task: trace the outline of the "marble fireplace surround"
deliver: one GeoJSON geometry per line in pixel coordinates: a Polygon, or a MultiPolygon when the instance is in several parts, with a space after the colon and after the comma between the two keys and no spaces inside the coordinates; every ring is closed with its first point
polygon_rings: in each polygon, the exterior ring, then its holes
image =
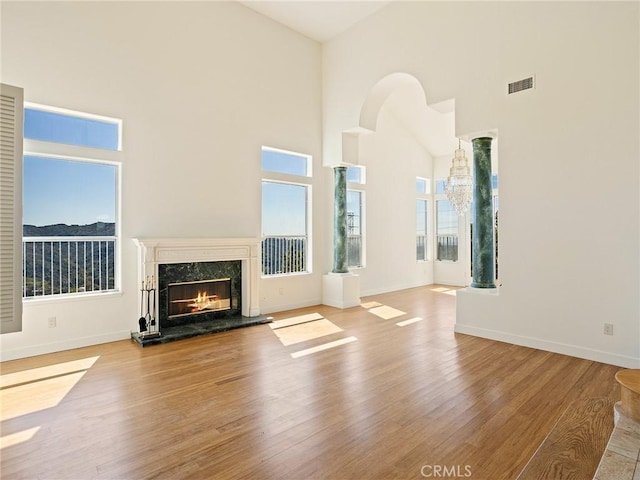
{"type": "MultiPolygon", "coordinates": [[[[148,277],[152,276],[158,281],[158,266],[161,264],[207,262],[237,260],[241,261],[241,314],[246,317],[260,316],[259,299],[260,257],[260,240],[256,238],[133,238],[138,248],[138,285],[148,277]]],[[[160,311],[157,303],[155,312],[160,311]]],[[[155,302],[159,302],[157,294],[155,302]]]]}

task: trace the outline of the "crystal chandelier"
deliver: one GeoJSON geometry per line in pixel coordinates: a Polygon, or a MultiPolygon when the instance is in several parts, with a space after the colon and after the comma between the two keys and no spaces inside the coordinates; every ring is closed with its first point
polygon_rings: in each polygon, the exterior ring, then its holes
{"type": "Polygon", "coordinates": [[[471,203],[473,186],[471,171],[464,150],[461,148],[459,139],[458,149],[456,149],[446,186],[445,191],[448,199],[455,209],[459,216],[467,212],[471,203]]]}

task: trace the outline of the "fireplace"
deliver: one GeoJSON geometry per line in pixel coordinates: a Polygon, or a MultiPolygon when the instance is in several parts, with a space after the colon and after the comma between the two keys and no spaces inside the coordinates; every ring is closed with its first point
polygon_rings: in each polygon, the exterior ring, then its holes
{"type": "MultiPolygon", "coordinates": [[[[157,295],[152,296],[152,311],[156,312],[161,335],[155,338],[147,338],[135,331],[131,333],[132,339],[142,346],[152,345],[201,335],[270,322],[271,318],[260,314],[259,302],[260,258],[260,238],[135,238],[138,249],[138,285],[151,278],[157,295]],[[190,304],[191,312],[179,311],[178,304],[190,304]]],[[[143,296],[138,298],[139,305],[145,302],[143,296]]],[[[136,322],[138,315],[132,311],[132,317],[136,322]]]]}
{"type": "Polygon", "coordinates": [[[181,282],[168,284],[168,319],[173,319],[221,311],[231,310],[231,279],[228,278],[188,282],[181,282]]]}
{"type": "Polygon", "coordinates": [[[169,327],[219,319],[241,316],[242,278],[241,261],[216,261],[214,262],[197,262],[162,264],[158,266],[159,325],[161,331],[169,327]]]}
{"type": "MultiPolygon", "coordinates": [[[[209,272],[198,277],[181,276],[169,281],[175,283],[191,281],[199,281],[218,278],[232,278],[232,292],[235,287],[238,292],[237,306],[241,311],[241,316],[252,317],[260,316],[258,288],[261,270],[260,263],[260,239],[256,238],[135,238],[135,242],[138,247],[138,284],[149,277],[159,278],[160,270],[172,266],[171,268],[191,268],[189,264],[196,263],[200,265],[212,262],[238,261],[240,265],[238,284],[234,287],[233,280],[233,275],[222,272],[215,273],[209,272]]],[[[156,304],[157,311],[162,308],[163,302],[157,297],[156,304]]]]}

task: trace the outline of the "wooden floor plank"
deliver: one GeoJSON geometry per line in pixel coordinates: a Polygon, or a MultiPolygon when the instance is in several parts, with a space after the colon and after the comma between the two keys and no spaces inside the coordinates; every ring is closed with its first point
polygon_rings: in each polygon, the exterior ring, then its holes
{"type": "Polygon", "coordinates": [[[343,331],[285,347],[267,324],[143,348],[128,340],[2,363],[2,375],[23,372],[19,378],[28,379],[32,393],[40,386],[46,395],[46,381],[29,370],[97,357],[56,405],[21,412],[16,418],[1,418],[2,437],[38,428],[32,438],[1,449],[0,475],[5,478],[82,479],[88,478],[301,479],[392,479],[423,478],[428,469],[448,467],[479,480],[513,479],[519,474],[564,410],[575,400],[596,397],[618,400],[620,393],[614,378],[616,367],[454,333],[455,297],[424,287],[364,298],[407,313],[403,317],[384,320],[359,307],[342,310],[322,305],[272,315],[275,320],[316,313],[338,326],[343,331]],[[294,359],[290,353],[353,335],[357,341],[294,359]],[[420,316],[424,320],[398,328],[396,321],[420,316]]]}
{"type": "Polygon", "coordinates": [[[559,419],[534,455],[519,476],[517,480],[558,479],[577,480],[593,478],[606,447],[614,426],[613,400],[609,398],[578,399],[570,405],[559,419]]]}

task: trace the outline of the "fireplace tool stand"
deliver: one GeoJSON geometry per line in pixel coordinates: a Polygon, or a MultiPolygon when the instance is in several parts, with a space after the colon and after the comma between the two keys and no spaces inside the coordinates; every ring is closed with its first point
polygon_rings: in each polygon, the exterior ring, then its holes
{"type": "Polygon", "coordinates": [[[150,280],[147,276],[147,280],[142,282],[140,293],[141,303],[139,323],[140,337],[145,339],[159,337],[161,334],[159,330],[159,326],[155,316],[156,312],[156,290],[153,275],[150,280]],[[144,311],[144,305],[146,299],[146,311],[144,311]]]}

